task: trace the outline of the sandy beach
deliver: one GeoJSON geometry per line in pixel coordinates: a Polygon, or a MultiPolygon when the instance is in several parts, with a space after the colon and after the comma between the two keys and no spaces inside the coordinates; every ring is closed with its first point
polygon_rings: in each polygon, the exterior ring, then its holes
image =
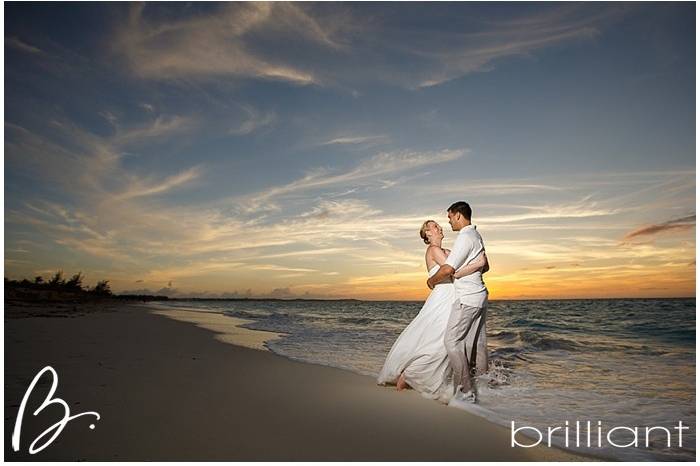
{"type": "Polygon", "coordinates": [[[156,310],[147,305],[113,302],[86,309],[57,310],[46,304],[44,311],[31,313],[5,305],[5,460],[80,460],[181,461],[185,460],[358,461],[370,460],[477,461],[587,461],[591,459],[550,447],[510,448],[510,431],[462,411],[425,399],[413,391],[396,392],[392,387],[377,387],[373,378],[338,369],[293,361],[266,350],[262,343],[279,335],[239,328],[240,321],[223,315],[179,310],[156,310]],[[67,401],[73,415],[87,411],[99,412],[100,421],[88,415],[71,420],[55,441],[36,455],[28,455],[29,444],[44,430],[63,416],[63,408],[52,404],[36,417],[30,415],[43,401],[51,384],[46,374],[29,399],[22,428],[20,452],[11,451],[11,438],[20,402],[35,375],[48,364],[59,374],[55,396],[67,401]]]}

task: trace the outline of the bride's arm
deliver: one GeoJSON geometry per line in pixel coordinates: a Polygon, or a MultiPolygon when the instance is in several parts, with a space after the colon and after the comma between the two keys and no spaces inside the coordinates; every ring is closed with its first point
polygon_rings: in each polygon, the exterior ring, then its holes
{"type": "Polygon", "coordinates": [[[454,276],[455,280],[471,274],[481,269],[482,273],[485,273],[488,269],[488,260],[484,251],[472,262],[462,267],[455,272],[454,276]]]}
{"type": "MultiPolygon", "coordinates": [[[[434,262],[438,264],[441,268],[444,265],[448,255],[442,248],[435,246],[430,246],[428,252],[428,253],[434,262]]],[[[453,279],[451,275],[448,275],[439,282],[435,283],[445,283],[452,282],[453,279]]]]}
{"type": "Polygon", "coordinates": [[[445,262],[447,255],[443,249],[439,247],[435,246],[431,246],[429,249],[429,253],[434,261],[439,265],[442,266],[445,262]]]}

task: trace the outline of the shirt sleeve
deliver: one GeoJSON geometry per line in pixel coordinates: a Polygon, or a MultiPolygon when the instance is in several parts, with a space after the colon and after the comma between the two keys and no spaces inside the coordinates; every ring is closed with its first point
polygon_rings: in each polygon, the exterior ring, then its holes
{"type": "Polygon", "coordinates": [[[471,239],[466,235],[458,235],[452,250],[445,261],[445,264],[449,265],[456,270],[464,264],[473,245],[471,239]]]}

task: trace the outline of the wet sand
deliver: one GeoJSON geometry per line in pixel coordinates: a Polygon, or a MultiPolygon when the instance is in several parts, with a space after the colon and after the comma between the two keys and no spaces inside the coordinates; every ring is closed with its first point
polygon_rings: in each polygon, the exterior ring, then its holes
{"type": "Polygon", "coordinates": [[[275,461],[388,461],[591,461],[586,457],[544,446],[529,448],[510,448],[510,431],[471,414],[426,399],[411,390],[398,392],[392,387],[378,387],[373,378],[329,367],[293,361],[265,350],[264,341],[279,335],[238,328],[241,322],[223,315],[179,310],[155,310],[147,305],[116,303],[80,312],[65,312],[48,307],[33,316],[16,309],[5,312],[5,460],[180,461],[188,460],[275,461]],[[53,443],[33,456],[27,453],[30,444],[40,433],[63,416],[63,409],[54,403],[35,417],[31,413],[43,402],[51,383],[46,374],[30,396],[25,412],[19,452],[12,451],[11,438],[20,402],[35,375],[48,364],[59,374],[56,396],[68,402],[72,415],[96,410],[102,417],[84,416],[71,420],[53,443]]]}

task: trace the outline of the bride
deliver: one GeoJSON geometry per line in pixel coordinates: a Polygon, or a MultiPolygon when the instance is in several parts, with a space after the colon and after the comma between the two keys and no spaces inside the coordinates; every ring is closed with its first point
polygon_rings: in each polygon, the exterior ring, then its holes
{"type": "MultiPolygon", "coordinates": [[[[377,378],[377,383],[381,385],[396,385],[398,390],[410,387],[420,392],[425,397],[448,403],[454,392],[452,373],[443,340],[452,305],[456,298],[454,286],[450,280],[436,285],[428,297],[419,313],[398,337],[388,354],[384,365],[377,378]]],[[[433,275],[445,261],[450,251],[442,248],[443,230],[437,222],[430,220],[424,222],[420,230],[420,236],[427,245],[425,260],[429,276],[433,275]]],[[[488,269],[488,260],[484,252],[477,259],[456,271],[453,278],[460,278],[473,273],[481,269],[484,274],[488,269]]]]}

